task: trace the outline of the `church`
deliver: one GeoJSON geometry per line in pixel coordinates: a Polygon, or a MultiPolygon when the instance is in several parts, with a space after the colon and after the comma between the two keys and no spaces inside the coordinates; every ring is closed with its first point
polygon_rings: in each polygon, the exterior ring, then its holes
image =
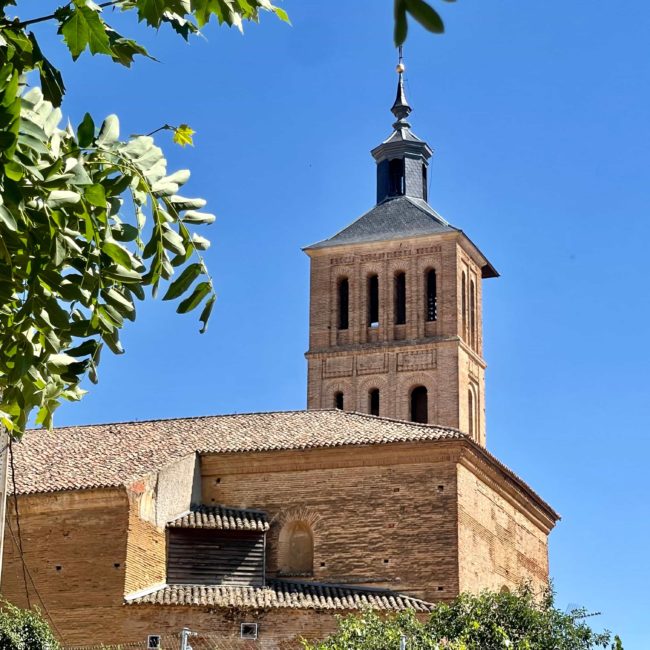
{"type": "Polygon", "coordinates": [[[140,643],[150,635],[176,634],[184,627],[234,640],[245,639],[263,648],[298,647],[300,637],[320,638],[336,630],[336,616],[369,608],[388,613],[410,608],[424,616],[436,602],[450,600],[463,591],[510,590],[525,580],[540,588],[548,583],[548,536],[560,517],[552,507],[486,449],[485,364],[482,353],[482,282],[499,274],[468,234],[444,221],[428,203],[428,164],[433,150],[411,130],[400,62],[392,133],[371,152],[377,167],[376,205],[339,233],[305,248],[311,264],[307,410],[115,423],[30,431],[14,449],[17,502],[9,504],[3,557],[2,595],[19,606],[38,605],[65,646],[140,643]]]}

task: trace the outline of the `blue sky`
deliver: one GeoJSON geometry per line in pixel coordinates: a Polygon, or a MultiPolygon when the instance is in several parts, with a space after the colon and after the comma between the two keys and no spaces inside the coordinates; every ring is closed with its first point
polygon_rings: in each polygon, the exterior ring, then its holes
{"type": "MultiPolygon", "coordinates": [[[[434,148],[429,202],[450,222],[466,231],[503,275],[484,284],[488,448],[526,480],[564,516],[551,537],[550,562],[561,608],[573,602],[604,613],[591,621],[621,633],[627,649],[647,649],[650,518],[645,480],[649,444],[647,243],[650,236],[649,209],[650,2],[640,0],[616,4],[584,0],[540,2],[461,0],[454,4],[437,2],[448,26],[445,36],[432,36],[413,24],[406,47],[407,83],[414,131],[434,148]]],[[[148,34],[123,15],[116,19],[123,33],[140,36],[161,63],[142,60],[129,71],[86,55],[74,66],[46,24],[38,31],[55,62],[63,69],[69,90],[64,108],[75,125],[87,109],[97,118],[117,112],[125,134],[148,132],[165,123],[188,123],[197,131],[195,148],[182,150],[161,137],[173,169],[189,167],[193,173],[187,193],[205,197],[219,220],[205,233],[214,241],[207,257],[220,296],[207,334],[200,336],[194,316],[176,316],[172,304],[147,302],[124,334],[126,356],[104,356],[100,382],[81,403],[62,407],[56,420],[58,425],[232,412],[293,409],[305,407],[308,294],[308,261],[300,247],[331,235],[374,204],[374,169],[369,150],[389,134],[395,83],[391,3],[363,0],[347,3],[285,0],[293,28],[267,16],[244,34],[212,27],[188,46],[166,31],[148,34]]]]}

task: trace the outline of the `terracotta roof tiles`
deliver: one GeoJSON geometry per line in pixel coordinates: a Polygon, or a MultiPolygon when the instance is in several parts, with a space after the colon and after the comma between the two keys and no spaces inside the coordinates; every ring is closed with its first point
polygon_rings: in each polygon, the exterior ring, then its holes
{"type": "Polygon", "coordinates": [[[273,579],[264,587],[218,585],[214,586],[196,585],[168,585],[148,594],[127,600],[128,605],[214,606],[218,607],[277,608],[347,610],[371,609],[396,611],[410,609],[422,612],[431,611],[432,605],[421,600],[396,592],[317,583],[287,582],[273,579]]]}
{"type": "Polygon", "coordinates": [[[195,528],[225,530],[252,531],[264,532],[269,530],[269,524],[266,513],[256,510],[233,508],[222,506],[205,506],[201,505],[192,508],[190,511],[168,523],[167,528],[195,528]]]}
{"type": "Polygon", "coordinates": [[[130,422],[56,428],[49,431],[40,429],[28,431],[21,442],[14,446],[17,489],[19,493],[29,493],[124,486],[193,452],[218,453],[302,449],[415,441],[454,439],[466,437],[457,430],[430,425],[422,425],[333,410],[311,411],[272,412],[130,422]]]}

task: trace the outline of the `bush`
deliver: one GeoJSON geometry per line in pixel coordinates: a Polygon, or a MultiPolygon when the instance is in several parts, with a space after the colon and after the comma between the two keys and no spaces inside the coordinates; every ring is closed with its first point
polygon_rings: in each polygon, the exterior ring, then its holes
{"type": "Polygon", "coordinates": [[[60,646],[49,625],[38,610],[23,610],[5,601],[0,604],[0,650],[59,650],[60,646]]]}
{"type": "Polygon", "coordinates": [[[551,589],[536,595],[530,586],[522,586],[514,592],[498,593],[485,591],[477,595],[462,594],[449,604],[443,603],[437,604],[426,620],[420,621],[413,611],[402,612],[385,617],[369,610],[360,616],[350,616],[340,619],[338,632],[323,641],[314,643],[303,641],[304,650],[399,650],[401,636],[407,636],[407,650],[592,650],[598,648],[623,649],[620,639],[607,632],[596,633],[585,623],[586,611],[581,608],[566,614],[554,606],[554,594],[551,589]]]}

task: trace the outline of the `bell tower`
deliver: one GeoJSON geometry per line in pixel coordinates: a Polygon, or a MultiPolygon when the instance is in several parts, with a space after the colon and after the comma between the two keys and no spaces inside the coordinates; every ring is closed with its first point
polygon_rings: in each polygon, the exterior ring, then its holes
{"type": "Polygon", "coordinates": [[[499,275],[465,233],[447,223],[428,203],[428,164],[433,152],[429,146],[412,132],[408,119],[412,110],[404,94],[404,66],[399,53],[397,95],[391,110],[396,119],[391,135],[371,152],[377,164],[377,203],[371,210],[330,238],[304,248],[311,260],[309,349],[306,355],[308,363],[308,409],[337,408],[404,420],[455,427],[467,433],[485,446],[485,362],[482,355],[482,279],[499,275]]]}

